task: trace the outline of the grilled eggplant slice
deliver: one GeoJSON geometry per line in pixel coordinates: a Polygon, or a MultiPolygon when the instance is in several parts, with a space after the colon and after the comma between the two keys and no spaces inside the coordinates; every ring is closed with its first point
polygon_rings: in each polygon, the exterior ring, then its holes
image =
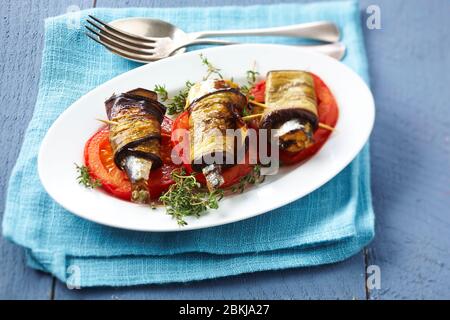
{"type": "Polygon", "coordinates": [[[267,107],[262,116],[260,122],[259,127],[265,129],[277,129],[277,135],[279,139],[280,148],[292,152],[297,152],[302,150],[313,144],[313,134],[318,126],[317,99],[316,97],[313,78],[310,73],[304,71],[290,70],[271,71],[267,74],[265,103],[267,107]]]}
{"type": "Polygon", "coordinates": [[[119,95],[114,95],[105,102],[106,110],[108,118],[111,122],[110,127],[110,141],[114,155],[114,160],[117,166],[126,172],[130,180],[132,187],[132,202],[145,203],[150,200],[150,195],[148,191],[148,179],[151,170],[157,168],[163,164],[160,155],[161,126],[166,108],[157,101],[157,95],[155,92],[139,88],[119,95]]]}
{"type": "Polygon", "coordinates": [[[227,164],[227,160],[233,159],[234,165],[238,159],[236,150],[245,146],[247,128],[240,116],[242,110],[247,103],[247,98],[234,87],[232,83],[222,80],[208,80],[196,84],[191,88],[187,98],[189,106],[188,109],[190,113],[189,121],[190,131],[190,153],[191,165],[194,171],[203,173],[206,177],[208,189],[212,191],[221,186],[224,182],[221,173],[222,169],[232,164],[227,164]],[[240,130],[240,135],[227,135],[227,129],[240,130]],[[211,159],[220,160],[212,163],[211,159]]]}

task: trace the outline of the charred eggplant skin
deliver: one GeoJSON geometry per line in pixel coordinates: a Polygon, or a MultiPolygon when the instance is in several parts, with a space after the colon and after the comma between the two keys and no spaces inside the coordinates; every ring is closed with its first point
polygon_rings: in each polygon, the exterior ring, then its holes
{"type": "Polygon", "coordinates": [[[191,102],[188,108],[190,115],[189,119],[190,127],[190,152],[191,164],[194,171],[201,172],[204,167],[209,165],[203,161],[205,156],[211,155],[216,158],[221,158],[224,165],[226,160],[231,157],[235,158],[237,145],[235,136],[226,136],[226,129],[245,129],[246,127],[240,116],[244,107],[247,103],[247,98],[238,90],[234,88],[220,88],[197,98],[191,102]]]}
{"type": "Polygon", "coordinates": [[[276,128],[283,123],[291,119],[298,119],[302,122],[308,121],[312,126],[314,131],[318,128],[318,117],[312,113],[306,110],[298,109],[278,109],[280,110],[275,109],[267,113],[260,121],[259,128],[265,129],[269,129],[276,128]]]}
{"type": "Polygon", "coordinates": [[[241,93],[238,89],[232,88],[223,88],[225,89],[220,89],[214,92],[210,92],[195,100],[189,105],[188,109],[192,114],[192,110],[195,109],[201,108],[201,106],[206,99],[210,98],[214,98],[214,96],[221,95],[222,98],[225,98],[226,101],[220,101],[219,103],[223,104],[230,112],[234,117],[240,119],[243,108],[247,104],[247,100],[246,96],[241,93]]]}
{"type": "Polygon", "coordinates": [[[131,107],[135,107],[141,109],[144,113],[153,115],[157,119],[159,123],[162,123],[166,109],[166,107],[157,101],[157,95],[155,92],[139,88],[119,95],[114,95],[108,99],[105,103],[107,115],[110,121],[111,120],[116,117],[126,109],[131,107]],[[144,90],[148,92],[146,96],[142,95],[144,90]]]}
{"type": "Polygon", "coordinates": [[[153,162],[152,169],[156,168],[162,165],[160,154],[160,141],[161,137],[160,126],[163,120],[165,111],[165,107],[157,101],[157,96],[155,92],[139,88],[119,95],[114,95],[105,102],[108,119],[116,123],[110,126],[110,138],[111,144],[114,154],[114,160],[117,166],[123,169],[123,160],[127,156],[133,156],[150,160],[153,162]]]}
{"type": "Polygon", "coordinates": [[[294,119],[298,119],[301,121],[308,121],[315,131],[318,126],[317,99],[315,93],[313,77],[308,72],[296,70],[276,70],[268,72],[266,83],[266,104],[267,108],[261,118],[259,127],[266,129],[276,128],[285,122],[294,119]]]}

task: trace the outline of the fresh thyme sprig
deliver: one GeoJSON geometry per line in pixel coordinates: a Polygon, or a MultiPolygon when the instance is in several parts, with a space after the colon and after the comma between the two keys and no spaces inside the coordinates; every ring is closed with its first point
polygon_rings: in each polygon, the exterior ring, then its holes
{"type": "Polygon", "coordinates": [[[259,72],[255,70],[247,70],[246,74],[247,78],[247,79],[249,86],[253,86],[256,83],[259,72]]]}
{"type": "Polygon", "coordinates": [[[78,183],[86,187],[87,188],[92,189],[102,186],[101,182],[97,179],[92,178],[89,171],[89,168],[84,165],[79,165],[75,163],[75,165],[76,169],[79,174],[77,178],[78,183]]]}
{"type": "Polygon", "coordinates": [[[185,86],[179,93],[170,99],[171,101],[167,106],[167,113],[170,115],[177,114],[183,112],[186,104],[186,101],[190,88],[195,84],[189,81],[186,81],[185,86]]]}
{"type": "Polygon", "coordinates": [[[158,95],[159,99],[164,102],[168,100],[168,93],[166,89],[165,85],[155,85],[154,90],[158,95]]]}
{"type": "MultiPolygon", "coordinates": [[[[254,86],[257,80],[257,78],[259,74],[260,73],[253,69],[251,70],[247,70],[246,73],[247,84],[240,87],[240,91],[245,95],[247,96],[247,98],[252,100],[255,98],[249,94],[251,90],[254,86]]],[[[244,108],[242,113],[244,117],[249,115],[252,113],[248,110],[248,106],[244,107],[244,108]]]]}
{"type": "Polygon", "coordinates": [[[190,88],[195,84],[187,80],[184,88],[178,92],[178,94],[171,98],[170,98],[167,90],[166,89],[165,85],[155,85],[154,90],[159,95],[159,99],[163,102],[167,102],[167,114],[172,115],[180,113],[184,110],[187,98],[190,88]]]}
{"type": "MultiPolygon", "coordinates": [[[[254,70],[247,70],[246,73],[247,84],[242,86],[241,87],[240,89],[242,93],[248,96],[249,96],[250,92],[250,91],[255,84],[256,83],[259,72],[258,72],[254,70]]],[[[248,98],[252,98],[254,97],[250,97],[248,98]]]]}
{"type": "Polygon", "coordinates": [[[255,165],[250,173],[240,179],[239,183],[238,183],[232,187],[231,191],[234,193],[242,193],[247,186],[252,185],[258,184],[263,182],[265,177],[261,175],[261,166],[259,165],[255,165]]]}
{"type": "Polygon", "coordinates": [[[207,58],[207,57],[202,54],[200,54],[200,56],[203,66],[204,64],[207,68],[207,73],[203,80],[207,80],[212,75],[216,75],[218,78],[223,79],[223,77],[221,73],[220,74],[221,69],[218,68],[211,64],[211,63],[207,58]]]}
{"type": "Polygon", "coordinates": [[[213,192],[205,191],[197,181],[194,175],[186,175],[185,169],[176,169],[172,171],[171,176],[175,183],[171,185],[167,192],[166,192],[160,197],[160,201],[166,206],[167,213],[177,220],[177,222],[181,227],[187,224],[184,218],[187,216],[195,216],[199,217],[202,213],[208,209],[218,209],[218,202],[223,198],[223,190],[217,190],[213,192]]]}

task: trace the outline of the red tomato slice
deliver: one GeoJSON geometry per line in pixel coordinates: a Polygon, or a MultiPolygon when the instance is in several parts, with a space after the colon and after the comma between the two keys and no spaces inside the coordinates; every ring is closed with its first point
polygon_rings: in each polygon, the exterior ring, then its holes
{"type": "MultiPolygon", "coordinates": [[[[178,116],[174,121],[171,139],[175,150],[178,150],[177,154],[182,160],[186,172],[190,174],[194,172],[190,164],[189,155],[184,154],[182,150],[188,150],[189,142],[188,137],[185,133],[189,131],[189,114],[187,110],[178,116]]],[[[252,169],[252,165],[245,163],[247,164],[238,164],[232,167],[223,170],[222,175],[224,179],[224,183],[220,188],[226,188],[240,181],[241,178],[250,173],[252,169]]],[[[196,173],[196,177],[197,181],[203,184],[206,184],[206,179],[202,173],[196,173]]]]}
{"type": "Polygon", "coordinates": [[[248,154],[247,152],[246,159],[246,163],[244,164],[238,164],[232,167],[226,169],[222,171],[222,176],[224,179],[224,184],[220,187],[223,188],[227,188],[239,182],[243,177],[247,175],[253,170],[253,166],[249,164],[248,163],[248,154]]]}
{"type": "MultiPolygon", "coordinates": [[[[131,184],[126,174],[115,165],[113,158],[113,154],[109,139],[109,129],[104,127],[92,136],[86,144],[84,153],[86,166],[88,167],[93,178],[99,179],[104,190],[117,197],[126,200],[131,200],[131,184]]],[[[162,124],[161,130],[162,134],[161,145],[161,157],[163,161],[162,167],[151,171],[148,188],[152,198],[156,199],[172,185],[171,172],[178,167],[172,163],[171,156],[172,147],[170,140],[170,134],[173,122],[170,118],[165,118],[162,124]]]]}
{"type": "Polygon", "coordinates": [[[85,158],[85,164],[88,168],[92,177],[99,180],[102,184],[103,189],[117,197],[126,200],[130,200],[131,196],[131,185],[125,173],[116,166],[113,159],[113,155],[109,140],[109,129],[104,127],[92,136],[88,141],[85,146],[84,154],[85,158]]]}
{"type": "Polygon", "coordinates": [[[265,93],[266,81],[264,80],[262,80],[257,83],[254,86],[250,91],[252,96],[253,96],[255,101],[262,103],[264,103],[265,97],[265,93]]]}
{"type": "Polygon", "coordinates": [[[150,194],[153,199],[159,198],[164,192],[168,190],[169,186],[175,182],[171,178],[171,172],[175,169],[180,167],[174,164],[173,163],[171,157],[172,147],[169,135],[162,130],[161,147],[161,157],[163,164],[160,168],[151,171],[149,178],[148,185],[148,189],[150,194]]]}

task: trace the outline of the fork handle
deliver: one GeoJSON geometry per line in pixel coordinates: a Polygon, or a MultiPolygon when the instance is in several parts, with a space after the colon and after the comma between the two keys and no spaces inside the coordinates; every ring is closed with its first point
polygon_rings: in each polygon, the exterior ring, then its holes
{"type": "MultiPolygon", "coordinates": [[[[335,43],[316,45],[299,45],[295,47],[301,48],[308,51],[320,53],[327,55],[338,60],[341,60],[345,54],[346,50],[345,45],[340,42],[335,42],[335,43]]],[[[187,47],[192,45],[207,44],[216,44],[223,45],[240,44],[237,42],[233,42],[224,40],[208,39],[199,39],[190,41],[176,47],[171,53],[172,53],[182,48],[187,47]]]]}
{"type": "Polygon", "coordinates": [[[238,42],[229,41],[225,40],[211,39],[195,39],[180,44],[175,47],[170,53],[171,54],[176,51],[182,48],[189,47],[187,46],[200,45],[206,44],[215,45],[225,45],[238,44],[238,42]]]}
{"type": "Polygon", "coordinates": [[[226,30],[222,31],[205,31],[190,33],[189,36],[193,39],[221,36],[279,36],[298,37],[329,42],[335,42],[339,40],[340,36],[339,30],[333,22],[325,21],[321,21],[319,22],[305,23],[287,26],[279,27],[255,29],[226,30]]]}

